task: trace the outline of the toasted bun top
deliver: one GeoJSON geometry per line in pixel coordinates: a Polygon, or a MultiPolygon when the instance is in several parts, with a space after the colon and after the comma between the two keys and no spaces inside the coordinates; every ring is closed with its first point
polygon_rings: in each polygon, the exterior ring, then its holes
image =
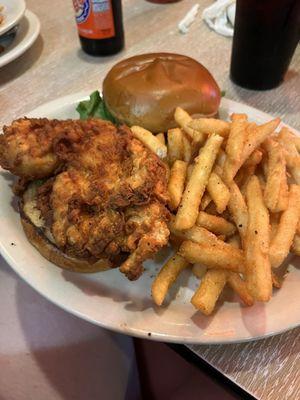
{"type": "Polygon", "coordinates": [[[201,114],[207,116],[212,116],[217,112],[221,96],[219,87],[209,71],[202,65],[195,60],[183,55],[168,53],[154,53],[135,56],[124,60],[115,65],[106,76],[103,83],[103,97],[109,111],[120,121],[130,126],[139,125],[155,133],[164,132],[176,125],[173,117],[176,106],[180,106],[191,114],[201,114]]]}

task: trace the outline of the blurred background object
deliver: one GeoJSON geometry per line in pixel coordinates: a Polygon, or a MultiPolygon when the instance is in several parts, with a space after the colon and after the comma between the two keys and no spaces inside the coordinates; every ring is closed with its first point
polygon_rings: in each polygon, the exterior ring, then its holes
{"type": "Polygon", "coordinates": [[[172,3],[177,2],[182,0],[146,0],[153,3],[164,4],[168,3],[172,3]]]}
{"type": "Polygon", "coordinates": [[[122,12],[122,5],[121,0],[107,0],[103,1],[95,0],[73,0],[73,2],[79,37],[82,49],[88,54],[98,56],[112,55],[120,51],[124,46],[124,38],[122,12]]]}
{"type": "Polygon", "coordinates": [[[230,76],[234,83],[246,88],[260,90],[270,89],[278,86],[282,82],[300,38],[300,0],[237,0],[231,63],[230,76]]]}

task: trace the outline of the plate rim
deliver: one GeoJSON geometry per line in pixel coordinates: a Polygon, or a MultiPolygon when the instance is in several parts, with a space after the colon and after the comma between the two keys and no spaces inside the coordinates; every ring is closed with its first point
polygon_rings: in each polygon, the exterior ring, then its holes
{"type": "Polygon", "coordinates": [[[21,19],[25,13],[26,9],[26,5],[25,0],[18,0],[20,4],[20,10],[18,14],[16,14],[15,18],[8,24],[4,24],[4,26],[2,27],[0,27],[0,36],[1,36],[7,32],[17,24],[21,19]]]}
{"type": "MultiPolygon", "coordinates": [[[[151,332],[151,328],[149,330],[126,326],[115,323],[112,325],[95,319],[87,314],[75,309],[70,305],[62,303],[49,293],[44,291],[37,286],[33,280],[28,279],[23,271],[19,269],[13,257],[0,240],[0,246],[1,254],[8,264],[16,273],[19,276],[37,292],[49,301],[69,313],[93,324],[119,333],[141,338],[173,343],[190,344],[214,345],[221,344],[229,344],[250,342],[263,339],[292,330],[300,326],[300,320],[294,324],[275,331],[271,331],[265,334],[252,337],[229,338],[216,336],[205,337],[201,336],[199,341],[194,337],[185,338],[167,333],[160,333],[151,332]],[[152,333],[150,337],[148,332],[152,333]]],[[[36,117],[46,107],[49,114],[56,109],[58,105],[61,107],[71,105],[74,101],[78,102],[89,97],[90,92],[83,91],[58,98],[40,105],[30,112],[25,114],[29,117],[36,117]]],[[[272,115],[266,113],[246,104],[240,103],[231,99],[223,98],[221,106],[228,109],[231,106],[242,106],[258,113],[264,118],[272,119],[272,115]]],[[[300,136],[300,131],[296,131],[300,136]]]]}
{"type": "MultiPolygon", "coordinates": [[[[12,48],[7,50],[4,55],[0,55],[0,68],[5,66],[18,58],[22,55],[33,45],[37,38],[40,32],[40,21],[36,14],[28,9],[27,8],[20,23],[22,23],[23,19],[27,19],[28,23],[29,30],[34,24],[35,28],[30,35],[26,32],[24,36],[21,40],[16,46],[12,48]]],[[[15,34],[18,35],[18,32],[15,34]]]]}

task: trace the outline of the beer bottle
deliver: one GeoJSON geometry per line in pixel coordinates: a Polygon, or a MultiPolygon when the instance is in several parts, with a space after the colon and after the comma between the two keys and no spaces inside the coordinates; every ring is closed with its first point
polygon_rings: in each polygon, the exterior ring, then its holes
{"type": "Polygon", "coordinates": [[[112,55],[120,51],[124,46],[124,37],[122,15],[122,9],[121,0],[73,0],[73,4],[75,9],[75,13],[79,37],[83,51],[91,55],[98,56],[112,55]]]}

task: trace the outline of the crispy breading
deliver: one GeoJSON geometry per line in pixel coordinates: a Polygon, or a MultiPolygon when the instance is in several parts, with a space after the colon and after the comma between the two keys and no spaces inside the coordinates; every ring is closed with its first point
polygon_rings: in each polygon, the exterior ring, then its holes
{"type": "Polygon", "coordinates": [[[25,180],[46,178],[38,191],[37,205],[50,229],[56,244],[61,250],[73,256],[93,260],[108,256],[114,263],[131,254],[119,269],[131,279],[137,279],[141,273],[143,261],[154,254],[167,243],[169,234],[167,226],[168,212],[166,207],[167,193],[166,167],[153,152],[132,136],[130,129],[124,126],[117,128],[109,122],[100,120],[74,121],[61,121],[42,119],[22,119],[16,121],[9,127],[4,127],[4,135],[0,137],[0,164],[25,180]]]}

